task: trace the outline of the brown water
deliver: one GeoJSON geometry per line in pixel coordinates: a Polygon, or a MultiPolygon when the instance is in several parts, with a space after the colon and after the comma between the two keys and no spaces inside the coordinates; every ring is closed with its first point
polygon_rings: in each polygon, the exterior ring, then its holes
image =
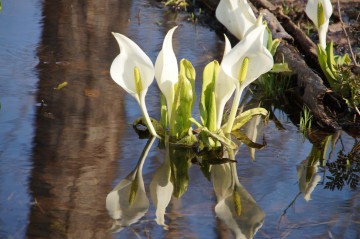
{"type": "MultiPolygon", "coordinates": [[[[215,33],[206,28],[184,21],[185,16],[165,11],[159,3],[148,1],[68,1],[4,0],[0,20],[0,99],[2,107],[0,113],[0,238],[233,238],[237,227],[246,235],[261,227],[254,238],[356,238],[360,233],[360,218],[359,191],[352,191],[346,188],[341,191],[324,190],[322,185],[318,185],[313,192],[311,201],[306,202],[302,194],[282,218],[283,211],[299,192],[296,166],[306,159],[313,145],[302,136],[284,113],[276,110],[276,115],[286,128],[279,131],[272,122],[259,132],[259,139],[264,133],[267,143],[266,149],[256,152],[256,161],[252,163],[247,147],[241,146],[237,155],[236,174],[233,178],[241,190],[243,217],[232,226],[223,219],[231,214],[216,214],[215,207],[221,198],[224,182],[215,177],[216,172],[228,172],[226,166],[213,166],[213,181],[208,181],[201,172],[198,164],[190,165],[188,172],[189,180],[187,190],[180,199],[173,197],[166,209],[165,222],[168,226],[168,231],[155,223],[155,208],[150,197],[149,186],[156,172],[166,159],[166,153],[158,148],[156,140],[142,166],[144,185],[150,205],[144,216],[118,233],[108,232],[114,222],[105,208],[105,200],[108,193],[135,168],[147,140],[139,140],[130,124],[141,115],[137,103],[113,82],[109,75],[110,64],[119,51],[117,44],[110,32],[119,32],[130,37],[155,61],[167,30],[176,25],[180,25],[174,36],[174,48],[178,59],[186,57],[197,67],[199,88],[202,68],[214,58],[220,59],[224,43],[215,33]],[[64,82],[68,85],[59,90],[53,89],[64,82]]],[[[159,118],[159,102],[158,91],[154,83],[146,97],[149,114],[155,118],[159,118]]],[[[347,152],[351,149],[354,139],[343,132],[342,142],[347,152]]],[[[342,147],[340,141],[336,144],[331,161],[342,147]]]]}

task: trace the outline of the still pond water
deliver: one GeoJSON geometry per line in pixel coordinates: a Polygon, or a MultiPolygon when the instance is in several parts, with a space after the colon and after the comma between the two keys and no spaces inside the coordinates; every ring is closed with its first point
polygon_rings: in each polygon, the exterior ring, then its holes
{"type": "MultiPolygon", "coordinates": [[[[207,28],[187,22],[184,15],[176,16],[160,7],[159,3],[148,1],[113,0],[95,1],[70,1],[3,0],[3,8],[0,14],[0,105],[0,238],[236,238],[248,238],[257,231],[255,238],[360,238],[360,190],[350,190],[347,185],[341,191],[324,189],[324,169],[310,160],[314,145],[302,136],[286,114],[276,109],[275,115],[284,127],[280,131],[271,120],[264,128],[255,121],[245,129],[256,133],[259,143],[264,137],[267,143],[266,148],[255,153],[256,161],[252,161],[249,151],[243,144],[236,156],[237,163],[212,165],[207,179],[201,171],[199,162],[187,163],[184,172],[188,172],[188,179],[179,177],[187,186],[187,191],[179,198],[169,196],[172,187],[177,187],[165,180],[168,186],[162,195],[171,201],[159,205],[166,209],[165,217],[153,204],[153,186],[162,183],[163,176],[169,173],[169,153],[159,149],[157,139],[151,146],[145,159],[140,157],[147,143],[147,139],[139,139],[130,125],[140,114],[137,103],[110,79],[109,70],[110,64],[119,51],[111,32],[119,32],[128,36],[140,45],[154,62],[161,47],[163,38],[170,27],[180,25],[174,36],[173,44],[178,59],[186,57],[197,67],[199,88],[202,68],[213,59],[220,59],[223,46],[222,38],[207,28]],[[132,205],[137,214],[128,209],[127,220],[115,221],[110,217],[105,205],[106,195],[135,169],[139,190],[134,201],[142,204],[137,207],[132,205]],[[235,187],[241,199],[241,215],[234,213],[234,201],[228,191],[235,187]],[[304,182],[304,172],[309,172],[314,188],[304,182]],[[64,82],[68,85],[59,90],[53,89],[64,82]],[[122,223],[132,225],[122,228],[122,223]],[[304,200],[310,196],[312,200],[304,200]]],[[[342,132],[339,140],[329,146],[325,157],[335,160],[341,148],[349,153],[354,143],[354,138],[342,132]]],[[[147,96],[148,113],[155,118],[159,118],[159,101],[157,88],[153,84],[147,96]]]]}

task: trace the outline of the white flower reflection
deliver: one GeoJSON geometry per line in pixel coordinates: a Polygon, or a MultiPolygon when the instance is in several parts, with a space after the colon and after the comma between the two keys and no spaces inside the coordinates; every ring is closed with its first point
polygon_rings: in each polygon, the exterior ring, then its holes
{"type": "Polygon", "coordinates": [[[170,155],[168,141],[167,139],[166,144],[166,155],[163,163],[156,171],[150,184],[150,192],[152,200],[156,209],[156,219],[157,224],[163,226],[165,230],[169,228],[165,223],[164,215],[165,215],[166,208],[170,202],[174,188],[173,184],[170,180],[171,173],[170,160],[170,155]]]}
{"type": "Polygon", "coordinates": [[[112,227],[110,230],[112,232],[116,232],[120,231],[125,227],[135,223],[141,219],[145,214],[148,210],[149,206],[149,201],[146,194],[142,174],[142,170],[144,163],[146,157],[156,137],[151,137],[147,143],[144,149],[136,167],[127,177],[120,181],[120,183],[107,195],[106,200],[106,207],[111,218],[115,219],[114,220],[112,227]]]}
{"type": "Polygon", "coordinates": [[[304,160],[301,164],[296,166],[298,179],[299,187],[300,192],[303,193],[303,197],[307,202],[311,200],[311,195],[317,185],[321,180],[321,176],[317,173],[319,165],[319,162],[317,162],[313,165],[309,166],[307,164],[307,160],[304,160]]]}
{"type": "Polygon", "coordinates": [[[217,203],[215,207],[215,212],[219,219],[221,219],[231,230],[235,235],[237,239],[244,239],[253,238],[256,233],[263,224],[265,216],[265,214],[252,197],[240,183],[237,174],[235,164],[231,163],[225,163],[227,164],[212,165],[211,170],[211,174],[213,185],[217,200],[217,203]]]}

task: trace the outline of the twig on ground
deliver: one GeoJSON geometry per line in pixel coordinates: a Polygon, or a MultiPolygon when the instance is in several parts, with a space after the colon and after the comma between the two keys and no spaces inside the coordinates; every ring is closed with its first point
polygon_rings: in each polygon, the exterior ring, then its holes
{"type": "Polygon", "coordinates": [[[340,0],[337,0],[337,5],[339,17],[343,31],[347,40],[350,52],[353,59],[355,65],[358,66],[359,66],[359,65],[356,60],[356,58],[353,52],[349,37],[345,28],[345,25],[342,19],[341,15],[340,0]]]}

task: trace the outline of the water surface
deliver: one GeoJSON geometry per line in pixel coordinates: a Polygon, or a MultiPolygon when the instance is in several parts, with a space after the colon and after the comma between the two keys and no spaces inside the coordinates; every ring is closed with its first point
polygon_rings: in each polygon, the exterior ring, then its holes
{"type": "MultiPolygon", "coordinates": [[[[0,141],[0,238],[233,238],[234,234],[227,223],[216,215],[215,208],[220,197],[213,181],[209,181],[202,173],[198,164],[189,164],[187,190],[181,198],[172,197],[166,211],[165,222],[168,226],[168,231],[155,223],[155,208],[150,198],[149,188],[154,175],[166,158],[166,151],[157,147],[158,141],[154,142],[144,162],[142,170],[145,191],[150,203],[149,210],[137,222],[117,233],[108,232],[114,222],[105,208],[106,195],[135,168],[147,140],[138,138],[130,124],[141,114],[136,102],[111,80],[109,73],[110,63],[119,52],[118,45],[110,32],[119,32],[130,37],[155,61],[166,32],[175,25],[179,25],[174,35],[174,50],[179,60],[185,57],[190,60],[197,70],[197,88],[201,87],[201,73],[204,66],[213,59],[221,59],[223,44],[222,37],[207,28],[186,21],[187,15],[176,15],[163,9],[159,3],[151,1],[42,1],[3,1],[3,9],[0,15],[0,72],[1,82],[0,141]],[[65,82],[66,86],[58,90],[54,89],[65,82]]],[[[243,145],[236,156],[236,173],[245,194],[257,201],[253,206],[264,212],[265,219],[259,230],[254,238],[355,238],[359,233],[359,191],[352,191],[346,187],[341,191],[325,190],[320,183],[311,194],[312,201],[306,202],[301,194],[283,217],[283,212],[299,192],[297,167],[311,152],[313,145],[310,141],[304,139],[285,113],[276,110],[276,114],[285,129],[279,131],[272,121],[259,132],[258,142],[265,136],[267,147],[255,153],[256,162],[252,162],[248,149],[243,145]]],[[[159,118],[159,91],[153,83],[146,98],[149,114],[155,118],[159,118]]],[[[343,132],[342,140],[346,153],[351,149],[354,139],[343,132]]],[[[340,140],[336,145],[331,160],[335,160],[337,152],[342,148],[340,140]]]]}

